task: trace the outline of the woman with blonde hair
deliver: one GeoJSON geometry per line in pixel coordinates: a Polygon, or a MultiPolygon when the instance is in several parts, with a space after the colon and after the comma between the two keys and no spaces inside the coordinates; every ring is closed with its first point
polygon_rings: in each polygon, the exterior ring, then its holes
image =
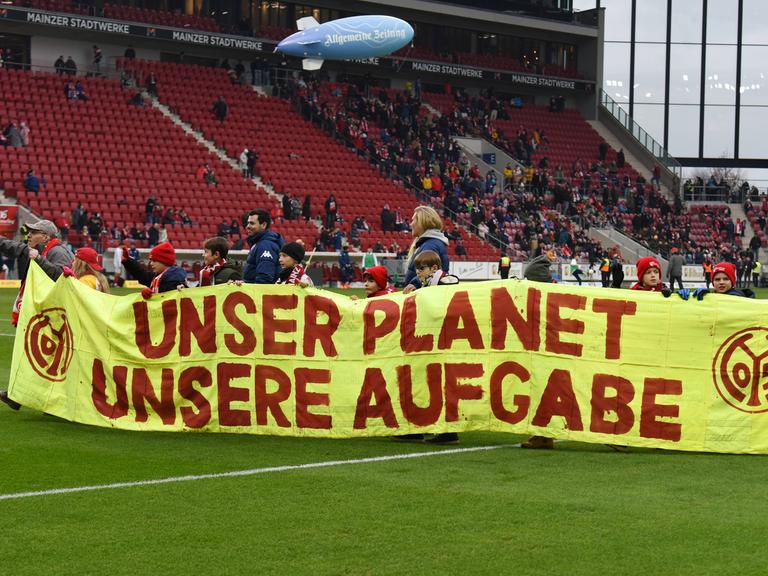
{"type": "Polygon", "coordinates": [[[447,273],[449,268],[449,260],[447,252],[448,240],[442,231],[443,227],[443,220],[434,208],[422,205],[415,208],[411,221],[411,229],[414,239],[409,250],[407,260],[408,264],[403,292],[408,293],[420,287],[421,283],[416,273],[414,264],[415,258],[418,254],[426,250],[432,250],[440,256],[443,271],[447,273]]]}
{"type": "Polygon", "coordinates": [[[99,257],[97,253],[93,248],[87,247],[83,247],[76,251],[72,267],[74,274],[79,281],[94,289],[105,293],[109,293],[109,284],[102,272],[103,268],[99,261],[99,257]]]}

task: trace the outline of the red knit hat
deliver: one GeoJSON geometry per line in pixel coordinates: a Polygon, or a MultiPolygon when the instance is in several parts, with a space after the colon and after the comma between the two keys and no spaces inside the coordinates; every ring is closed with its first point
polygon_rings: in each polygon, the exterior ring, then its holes
{"type": "Polygon", "coordinates": [[[661,275],[661,266],[657,259],[650,256],[646,256],[638,260],[636,265],[638,281],[642,282],[643,277],[650,267],[656,268],[661,275]]]}
{"type": "Polygon", "coordinates": [[[363,273],[363,279],[366,276],[370,276],[378,286],[382,290],[387,287],[388,277],[388,272],[386,266],[375,266],[365,270],[363,273]]]}
{"type": "Polygon", "coordinates": [[[91,266],[94,270],[102,272],[103,268],[99,261],[99,256],[97,252],[92,248],[88,247],[82,247],[77,250],[74,256],[91,266]]]}
{"type": "Polygon", "coordinates": [[[732,286],[736,286],[736,268],[734,264],[729,262],[720,262],[713,267],[712,274],[712,280],[718,272],[724,273],[728,277],[731,282],[732,286]]]}
{"type": "Polygon", "coordinates": [[[171,266],[175,265],[176,260],[174,247],[168,242],[163,242],[154,247],[150,252],[149,259],[166,265],[167,266],[171,266]]]}

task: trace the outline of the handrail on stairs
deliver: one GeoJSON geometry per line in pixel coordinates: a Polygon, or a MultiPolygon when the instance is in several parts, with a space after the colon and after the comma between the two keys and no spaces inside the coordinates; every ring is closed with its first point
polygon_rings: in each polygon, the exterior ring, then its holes
{"type": "Polygon", "coordinates": [[[600,103],[603,108],[607,110],[632,137],[655,157],[659,164],[678,177],[682,182],[682,165],[660,144],[643,129],[622,107],[619,103],[614,100],[601,88],[600,91],[600,103]]]}

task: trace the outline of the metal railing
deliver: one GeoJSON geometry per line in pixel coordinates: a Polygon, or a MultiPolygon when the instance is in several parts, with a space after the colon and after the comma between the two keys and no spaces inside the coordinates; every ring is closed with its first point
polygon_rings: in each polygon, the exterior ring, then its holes
{"type": "Polygon", "coordinates": [[[677,176],[682,182],[683,169],[680,163],[673,157],[651,136],[623,109],[621,105],[612,99],[604,90],[600,89],[600,103],[627,131],[632,137],[654,156],[658,163],[677,176]]]}

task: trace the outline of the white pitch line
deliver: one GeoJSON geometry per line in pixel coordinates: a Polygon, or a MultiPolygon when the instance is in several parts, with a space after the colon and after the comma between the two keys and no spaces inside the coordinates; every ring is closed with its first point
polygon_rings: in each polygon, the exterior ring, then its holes
{"type": "Polygon", "coordinates": [[[15,337],[15,334],[1,333],[0,332],[0,337],[15,337]]]}
{"type": "Polygon", "coordinates": [[[347,460],[341,460],[251,469],[218,473],[213,473],[172,477],[137,481],[44,490],[37,491],[0,494],[0,501],[36,497],[95,491],[156,485],[224,478],[251,476],[270,473],[322,468],[335,466],[372,463],[445,455],[487,451],[503,448],[519,446],[519,444],[505,444],[468,448],[462,448],[384,456],[347,460]]]}

